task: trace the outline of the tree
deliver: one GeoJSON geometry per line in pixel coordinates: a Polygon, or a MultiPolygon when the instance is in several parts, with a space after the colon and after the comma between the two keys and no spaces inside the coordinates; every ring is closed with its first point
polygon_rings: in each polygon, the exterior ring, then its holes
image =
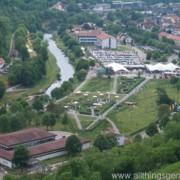
{"type": "Polygon", "coordinates": [[[109,80],[111,77],[111,75],[115,74],[114,73],[113,69],[111,67],[107,67],[106,69],[105,67],[105,73],[108,77],[109,80]]]}
{"type": "Polygon", "coordinates": [[[142,140],[142,136],[139,134],[137,134],[134,138],[134,142],[141,142],[142,140]]]}
{"type": "Polygon", "coordinates": [[[81,69],[77,74],[77,77],[79,81],[82,81],[86,78],[87,72],[85,69],[81,69]]]}
{"type": "Polygon", "coordinates": [[[68,124],[68,119],[69,119],[67,115],[67,113],[65,113],[62,120],[62,123],[65,127],[66,129],[66,125],[68,124]]]}
{"type": "Polygon", "coordinates": [[[24,169],[27,165],[28,161],[30,157],[30,154],[28,150],[25,146],[21,145],[17,147],[16,148],[13,156],[12,163],[16,165],[16,166],[21,168],[21,172],[23,171],[23,167],[24,169]]]}
{"type": "Polygon", "coordinates": [[[170,82],[173,86],[174,85],[179,81],[179,78],[172,76],[170,80],[170,82]]]}
{"type": "Polygon", "coordinates": [[[6,91],[6,88],[4,83],[0,80],[0,99],[3,97],[6,91]]]}
{"type": "Polygon", "coordinates": [[[148,136],[152,136],[158,132],[156,124],[153,123],[149,125],[146,129],[146,133],[148,136]]]}
{"type": "Polygon", "coordinates": [[[96,147],[101,151],[108,149],[109,149],[116,146],[117,144],[117,140],[114,134],[111,134],[105,135],[100,134],[95,138],[94,145],[96,147]]]}
{"type": "Polygon", "coordinates": [[[160,127],[165,127],[170,120],[167,114],[165,114],[162,118],[160,122],[160,127]]]}
{"type": "Polygon", "coordinates": [[[180,79],[176,84],[176,89],[178,93],[180,90],[180,79]]]}
{"type": "Polygon", "coordinates": [[[14,101],[11,103],[10,110],[12,113],[23,112],[24,110],[23,106],[22,105],[19,101],[14,101]]]}
{"type": "Polygon", "coordinates": [[[0,132],[5,133],[10,132],[10,124],[9,117],[7,115],[4,115],[0,116],[0,132]]]}
{"type": "Polygon", "coordinates": [[[76,135],[73,135],[69,136],[66,142],[65,146],[67,150],[70,154],[74,154],[78,153],[82,151],[82,145],[79,139],[76,135]]]}
{"type": "Polygon", "coordinates": [[[169,105],[165,104],[161,104],[158,109],[158,116],[160,119],[164,116],[169,114],[169,112],[170,114],[169,105]]]}
{"type": "Polygon", "coordinates": [[[33,103],[32,105],[34,109],[36,109],[38,111],[43,110],[43,106],[42,102],[38,99],[36,99],[33,103]]]}
{"type": "Polygon", "coordinates": [[[42,119],[42,124],[47,127],[47,131],[48,131],[48,127],[51,126],[52,129],[53,127],[56,123],[56,118],[54,114],[52,113],[47,113],[49,114],[45,114],[42,119]]]}
{"type": "Polygon", "coordinates": [[[178,112],[173,115],[173,120],[179,122],[180,122],[180,112],[178,112]]]}

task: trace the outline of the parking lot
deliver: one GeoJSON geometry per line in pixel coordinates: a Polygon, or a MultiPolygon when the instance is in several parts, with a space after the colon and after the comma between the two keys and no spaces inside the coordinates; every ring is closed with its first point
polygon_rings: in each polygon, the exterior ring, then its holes
{"type": "Polygon", "coordinates": [[[100,61],[100,62],[104,64],[111,63],[116,62],[114,63],[119,63],[123,65],[138,65],[139,63],[138,57],[134,54],[131,52],[114,51],[106,50],[108,51],[104,50],[95,50],[91,51],[91,53],[93,56],[95,58],[100,61]]]}

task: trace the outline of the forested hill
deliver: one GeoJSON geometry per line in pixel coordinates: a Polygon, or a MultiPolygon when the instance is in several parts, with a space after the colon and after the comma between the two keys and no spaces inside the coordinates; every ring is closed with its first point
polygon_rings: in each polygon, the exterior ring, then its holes
{"type": "Polygon", "coordinates": [[[59,0],[50,0],[52,1],[44,0],[1,0],[0,3],[0,53],[0,57],[7,59],[7,56],[9,51],[10,43],[10,39],[12,34],[17,28],[19,24],[24,24],[27,29],[31,32],[34,32],[42,29],[42,22],[47,16],[48,12],[48,8],[58,1],[59,0]]]}

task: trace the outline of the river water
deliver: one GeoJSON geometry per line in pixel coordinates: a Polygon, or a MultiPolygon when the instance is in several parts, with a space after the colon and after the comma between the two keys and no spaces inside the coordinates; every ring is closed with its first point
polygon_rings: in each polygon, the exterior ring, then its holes
{"type": "Polygon", "coordinates": [[[56,43],[52,38],[52,34],[44,34],[44,40],[47,40],[48,44],[48,48],[51,53],[52,54],[53,54],[56,59],[57,65],[60,69],[60,75],[61,79],[60,81],[58,80],[51,85],[50,86],[46,91],[45,94],[51,96],[51,92],[56,88],[61,86],[64,81],[68,81],[69,79],[73,77],[74,73],[74,69],[72,65],[70,63],[69,65],[69,60],[62,51],[62,50],[57,47],[56,43]]]}

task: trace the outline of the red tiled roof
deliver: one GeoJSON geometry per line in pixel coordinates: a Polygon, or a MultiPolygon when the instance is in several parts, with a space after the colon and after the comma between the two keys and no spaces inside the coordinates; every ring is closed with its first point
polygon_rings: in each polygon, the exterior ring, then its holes
{"type": "MultiPolygon", "coordinates": [[[[60,150],[59,151],[65,148],[65,145],[67,138],[63,138],[61,139],[57,139],[59,140],[49,142],[34,146],[30,147],[28,147],[29,152],[30,150],[30,155],[31,157],[41,155],[47,153],[54,152],[52,151],[56,151],[60,150]]],[[[0,157],[1,157],[8,160],[12,160],[14,152],[15,151],[8,151],[1,149],[0,150],[0,157]]],[[[85,138],[80,138],[81,143],[83,144],[89,142],[89,140],[85,138]]]]}
{"type": "Polygon", "coordinates": [[[5,63],[5,60],[2,58],[0,58],[0,64],[5,63]]]}
{"type": "Polygon", "coordinates": [[[6,146],[11,146],[21,144],[28,142],[34,141],[42,139],[49,138],[57,135],[54,135],[56,134],[50,133],[41,129],[35,128],[31,128],[33,129],[27,129],[14,132],[0,135],[0,144],[2,144],[6,146]]]}
{"type": "Polygon", "coordinates": [[[12,160],[13,156],[13,151],[8,151],[1,149],[0,150],[0,157],[8,160],[12,160]]]}
{"type": "Polygon", "coordinates": [[[97,35],[97,38],[101,40],[108,39],[106,38],[111,38],[116,39],[114,37],[108,34],[99,34],[101,35],[97,35]]]}
{"type": "Polygon", "coordinates": [[[163,36],[173,40],[180,41],[180,36],[173,35],[165,32],[158,33],[160,34],[158,35],[163,36]]]}
{"type": "MultiPolygon", "coordinates": [[[[66,142],[67,138],[62,138],[60,139],[59,139],[55,141],[50,142],[41,144],[39,145],[33,146],[28,148],[30,152],[31,157],[32,156],[35,156],[46,153],[59,150],[62,149],[66,148],[65,147],[66,142]]],[[[84,138],[81,138],[80,140],[82,144],[88,142],[90,141],[84,138]]]]}
{"type": "Polygon", "coordinates": [[[100,31],[96,30],[91,30],[93,31],[82,31],[77,34],[79,36],[96,36],[100,34],[100,31]]]}

